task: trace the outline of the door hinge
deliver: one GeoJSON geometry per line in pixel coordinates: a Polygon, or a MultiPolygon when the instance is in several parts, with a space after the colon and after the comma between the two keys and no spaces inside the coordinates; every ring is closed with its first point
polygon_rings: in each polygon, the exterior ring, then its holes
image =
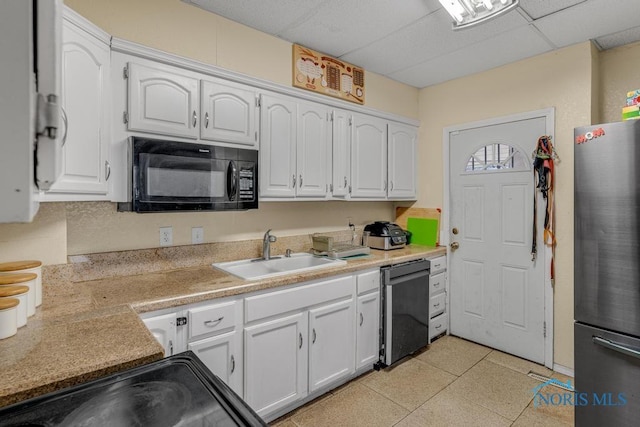
{"type": "Polygon", "coordinates": [[[547,336],[547,329],[546,322],[547,321],[543,322],[543,337],[546,338],[547,336]]]}
{"type": "Polygon", "coordinates": [[[176,325],[178,326],[182,326],[187,325],[188,322],[187,317],[177,317],[176,321],[176,325]]]}
{"type": "Polygon", "coordinates": [[[128,65],[127,67],[126,65],[123,69],[123,79],[128,79],[129,77],[128,65]]]}
{"type": "Polygon", "coordinates": [[[127,111],[123,112],[123,121],[126,125],[127,124],[129,120],[129,116],[127,111]]]}
{"type": "Polygon", "coordinates": [[[54,139],[57,137],[57,133],[59,126],[61,108],[58,102],[58,97],[52,93],[46,96],[39,93],[37,95],[37,103],[36,108],[37,112],[36,117],[36,135],[46,135],[49,139],[54,139]]]}

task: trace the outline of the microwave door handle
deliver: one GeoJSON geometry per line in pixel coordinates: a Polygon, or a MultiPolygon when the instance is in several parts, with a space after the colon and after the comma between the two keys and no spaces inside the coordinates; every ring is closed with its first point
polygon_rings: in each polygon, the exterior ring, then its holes
{"type": "Polygon", "coordinates": [[[230,161],[228,167],[227,176],[227,180],[228,196],[230,201],[234,201],[236,197],[238,180],[237,173],[237,169],[234,161],[230,161]]]}

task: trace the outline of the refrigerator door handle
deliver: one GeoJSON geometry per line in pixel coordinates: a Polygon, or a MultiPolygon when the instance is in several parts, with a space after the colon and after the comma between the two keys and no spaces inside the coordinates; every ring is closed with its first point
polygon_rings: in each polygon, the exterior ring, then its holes
{"type": "Polygon", "coordinates": [[[640,352],[636,350],[629,348],[611,341],[598,336],[593,336],[592,339],[593,343],[600,345],[607,348],[624,354],[635,358],[640,359],[640,352]]]}

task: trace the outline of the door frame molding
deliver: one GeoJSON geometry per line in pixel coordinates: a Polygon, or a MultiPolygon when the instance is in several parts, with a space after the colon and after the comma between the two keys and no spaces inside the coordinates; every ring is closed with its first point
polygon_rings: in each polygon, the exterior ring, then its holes
{"type": "MultiPolygon", "coordinates": [[[[451,274],[450,258],[451,254],[450,243],[450,199],[450,137],[452,133],[476,128],[538,118],[544,118],[547,131],[547,134],[555,138],[555,107],[520,113],[450,126],[443,129],[442,145],[443,159],[443,211],[440,236],[441,244],[446,245],[447,255],[447,271],[451,274]]],[[[551,283],[550,270],[552,251],[548,249],[547,245],[543,243],[539,246],[538,257],[544,259],[544,319],[546,326],[546,335],[544,339],[545,349],[544,365],[553,370],[554,314],[554,290],[551,283]]],[[[543,200],[538,191],[536,195],[539,203],[543,200]]],[[[450,291],[447,296],[447,303],[450,307],[450,291]]]]}

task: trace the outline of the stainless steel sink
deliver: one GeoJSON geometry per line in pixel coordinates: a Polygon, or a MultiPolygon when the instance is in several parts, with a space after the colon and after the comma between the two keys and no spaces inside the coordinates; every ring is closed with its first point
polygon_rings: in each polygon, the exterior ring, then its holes
{"type": "Polygon", "coordinates": [[[345,260],[337,260],[314,256],[308,253],[295,253],[288,257],[275,257],[268,260],[256,259],[251,259],[211,264],[216,268],[246,280],[254,280],[289,274],[316,270],[338,266],[347,264],[345,260]]]}

